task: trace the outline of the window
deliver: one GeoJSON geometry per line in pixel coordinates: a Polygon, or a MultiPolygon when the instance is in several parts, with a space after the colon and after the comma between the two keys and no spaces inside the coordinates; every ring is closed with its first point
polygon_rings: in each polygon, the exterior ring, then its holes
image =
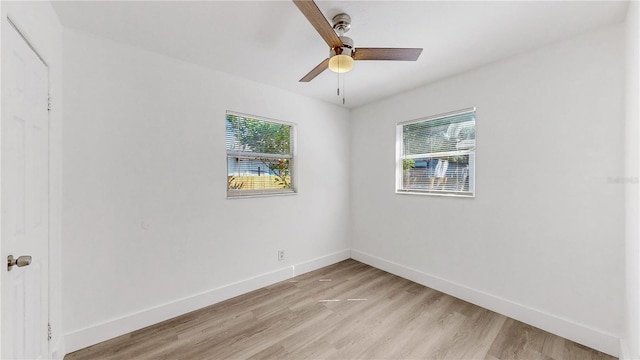
{"type": "Polygon", "coordinates": [[[397,150],[396,193],[409,193],[464,196],[471,197],[475,196],[475,149],[476,145],[475,122],[475,108],[397,124],[397,150]]]}
{"type": "Polygon", "coordinates": [[[232,197],[290,193],[294,193],[293,170],[294,125],[286,123],[237,113],[227,112],[226,117],[227,178],[227,196],[232,197]]]}

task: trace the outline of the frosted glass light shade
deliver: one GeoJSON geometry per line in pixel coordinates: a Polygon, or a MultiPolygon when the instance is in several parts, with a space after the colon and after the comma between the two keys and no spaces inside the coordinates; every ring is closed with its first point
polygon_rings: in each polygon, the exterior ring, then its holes
{"type": "Polygon", "coordinates": [[[342,54],[340,55],[336,55],[330,58],[328,67],[332,71],[338,73],[345,73],[351,71],[353,68],[354,60],[351,56],[342,54]]]}

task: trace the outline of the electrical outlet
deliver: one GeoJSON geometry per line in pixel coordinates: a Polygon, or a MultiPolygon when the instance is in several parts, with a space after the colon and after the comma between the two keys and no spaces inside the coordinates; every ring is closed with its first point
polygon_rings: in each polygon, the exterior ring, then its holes
{"type": "Polygon", "coordinates": [[[284,250],[278,250],[278,261],[284,261],[285,257],[285,255],[284,250]]]}

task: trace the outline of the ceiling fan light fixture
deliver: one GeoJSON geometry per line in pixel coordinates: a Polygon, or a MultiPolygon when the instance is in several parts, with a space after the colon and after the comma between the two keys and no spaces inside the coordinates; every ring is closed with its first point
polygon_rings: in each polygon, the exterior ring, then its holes
{"type": "Polygon", "coordinates": [[[338,73],[345,73],[351,71],[353,68],[354,61],[353,57],[353,41],[351,38],[344,36],[340,36],[339,38],[343,45],[342,47],[336,47],[331,49],[329,57],[330,57],[328,68],[332,71],[338,73]]]}
{"type": "Polygon", "coordinates": [[[328,66],[331,71],[338,73],[345,73],[350,71],[353,69],[354,59],[350,55],[340,54],[339,55],[335,55],[330,58],[328,66]]]}

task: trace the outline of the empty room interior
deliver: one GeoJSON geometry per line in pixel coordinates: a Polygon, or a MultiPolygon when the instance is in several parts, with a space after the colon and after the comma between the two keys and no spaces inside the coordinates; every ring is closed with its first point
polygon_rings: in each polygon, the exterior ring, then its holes
{"type": "Polygon", "coordinates": [[[640,359],[640,115],[640,5],[639,1],[11,1],[1,1],[0,253],[8,261],[0,279],[0,359],[105,359],[640,359]]]}

